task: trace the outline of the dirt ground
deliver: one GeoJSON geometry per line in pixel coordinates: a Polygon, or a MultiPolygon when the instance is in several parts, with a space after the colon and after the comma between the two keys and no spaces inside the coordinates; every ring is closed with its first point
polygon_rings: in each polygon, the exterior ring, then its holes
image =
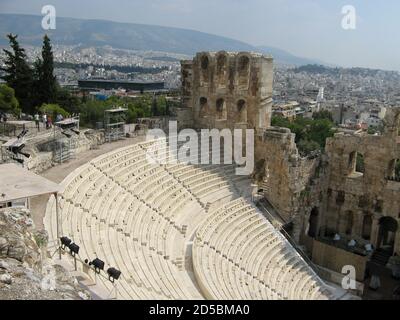
{"type": "MultiPolygon", "coordinates": [[[[106,143],[98,146],[98,149],[89,150],[78,154],[72,159],[59,165],[50,168],[39,174],[40,175],[54,182],[58,183],[62,182],[65,177],[75,169],[93,159],[101,155],[126,146],[137,143],[144,140],[144,136],[140,136],[138,137],[128,138],[110,143],[106,143]]],[[[49,195],[36,197],[31,199],[30,206],[32,217],[33,220],[37,229],[44,229],[43,220],[49,195]]]]}

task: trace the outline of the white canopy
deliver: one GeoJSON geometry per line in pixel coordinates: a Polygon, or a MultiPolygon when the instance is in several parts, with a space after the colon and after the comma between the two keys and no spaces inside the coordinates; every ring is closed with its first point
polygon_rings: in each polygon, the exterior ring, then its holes
{"type": "Polygon", "coordinates": [[[51,194],[58,193],[60,188],[59,185],[15,164],[0,164],[0,202],[7,202],[25,198],[33,197],[45,194],[51,194]]]}

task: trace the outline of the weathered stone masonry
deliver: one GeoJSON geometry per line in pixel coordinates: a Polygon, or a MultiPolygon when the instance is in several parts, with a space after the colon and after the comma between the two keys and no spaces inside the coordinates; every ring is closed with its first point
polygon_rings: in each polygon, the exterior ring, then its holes
{"type": "Polygon", "coordinates": [[[286,222],[299,219],[299,199],[317,165],[318,160],[304,158],[299,155],[295,141],[295,136],[287,129],[271,127],[273,75],[273,61],[271,57],[247,52],[233,53],[223,51],[216,53],[204,52],[198,53],[192,61],[182,61],[182,108],[178,114],[180,128],[190,127],[200,129],[218,128],[243,129],[255,129],[255,160],[260,179],[256,182],[264,189],[265,195],[280,213],[286,222]]]}
{"type": "MultiPolygon", "coordinates": [[[[393,179],[394,165],[400,157],[400,139],[398,135],[400,122],[400,108],[389,109],[385,121],[385,131],[383,135],[377,136],[360,133],[349,134],[339,133],[327,141],[326,151],[329,158],[329,182],[327,192],[328,196],[324,213],[321,217],[319,233],[327,235],[338,233],[344,237],[355,239],[360,242],[372,243],[376,247],[380,247],[384,243],[382,226],[388,222],[396,228],[400,221],[400,182],[393,179]],[[364,166],[361,170],[356,168],[356,163],[358,155],[362,155],[364,166]]],[[[394,252],[400,255],[400,241],[399,228],[391,235],[392,239],[386,239],[386,241],[394,241],[394,252]]]]}
{"type": "Polygon", "coordinates": [[[400,140],[398,136],[400,113],[398,109],[389,110],[385,123],[385,133],[381,136],[374,136],[363,133],[349,134],[339,133],[327,141],[326,155],[308,158],[300,156],[295,141],[295,135],[287,129],[271,127],[273,70],[273,63],[271,57],[246,52],[238,53],[230,53],[222,51],[217,53],[203,52],[197,54],[193,61],[182,61],[182,108],[178,114],[180,128],[188,127],[200,129],[247,128],[255,129],[255,155],[256,169],[255,176],[266,197],[281,215],[285,222],[292,222],[293,226],[292,234],[297,241],[302,240],[302,235],[329,236],[339,232],[344,238],[355,239],[362,243],[371,243],[378,248],[383,242],[394,241],[394,252],[400,253],[400,238],[398,228],[394,235],[382,231],[383,218],[387,218],[384,223],[393,229],[400,220],[400,183],[390,179],[396,159],[400,159],[400,140]],[[356,171],[357,154],[362,154],[365,163],[364,174],[356,171]]]}

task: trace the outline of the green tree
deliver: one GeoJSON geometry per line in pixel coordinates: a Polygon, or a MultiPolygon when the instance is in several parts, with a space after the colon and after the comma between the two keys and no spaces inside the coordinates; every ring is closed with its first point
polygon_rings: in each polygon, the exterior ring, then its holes
{"type": "Polygon", "coordinates": [[[333,127],[333,123],[329,120],[325,118],[319,119],[310,119],[299,117],[293,121],[280,117],[272,116],[272,125],[275,126],[289,128],[296,136],[294,141],[298,144],[300,151],[306,152],[315,150],[316,143],[321,150],[325,147],[326,139],[333,136],[334,132],[333,127]]]}
{"type": "MultiPolygon", "coordinates": [[[[56,104],[60,105],[61,107],[70,113],[75,113],[79,112],[79,104],[81,103],[79,98],[71,94],[68,90],[64,88],[58,87],[57,90],[56,100],[56,104]]],[[[85,97],[84,95],[85,99],[82,99],[82,103],[86,103],[87,102],[86,95],[85,97]]]]}
{"type": "Polygon", "coordinates": [[[158,105],[157,100],[155,96],[153,96],[153,98],[151,108],[151,115],[153,116],[157,116],[159,115],[158,110],[158,105]]]}
{"type": "Polygon", "coordinates": [[[169,102],[167,98],[165,98],[165,114],[166,116],[170,116],[170,106],[169,102]]]}
{"type": "Polygon", "coordinates": [[[157,104],[158,114],[163,116],[167,115],[167,101],[165,96],[164,95],[160,95],[157,100],[157,104]]]}
{"type": "Polygon", "coordinates": [[[68,112],[58,105],[56,104],[44,104],[38,109],[43,113],[50,114],[54,122],[55,120],[57,115],[60,114],[64,117],[64,118],[68,116],[68,112]]]}
{"type": "Polygon", "coordinates": [[[290,121],[286,118],[279,116],[272,116],[271,123],[272,126],[281,127],[289,128],[287,127],[290,125],[290,121]]]}
{"type": "Polygon", "coordinates": [[[127,101],[128,111],[127,123],[132,123],[136,122],[138,118],[148,117],[152,116],[152,112],[153,100],[152,96],[148,95],[149,94],[144,94],[128,102],[127,101]]]}
{"type": "Polygon", "coordinates": [[[4,84],[0,84],[0,112],[11,113],[15,114],[13,115],[17,115],[20,113],[19,104],[18,100],[16,99],[14,89],[4,84]]]}
{"type": "Polygon", "coordinates": [[[322,110],[313,113],[313,119],[315,120],[322,119],[326,119],[332,122],[333,122],[333,116],[331,112],[327,110],[322,110]]]}
{"type": "Polygon", "coordinates": [[[111,108],[114,104],[113,99],[108,99],[104,101],[94,100],[90,100],[85,103],[79,105],[80,121],[82,126],[85,127],[96,128],[97,123],[104,121],[104,111],[111,108]]]}
{"type": "Polygon", "coordinates": [[[324,148],[326,143],[326,139],[333,136],[333,123],[330,121],[326,119],[322,119],[318,120],[314,120],[311,124],[308,131],[307,136],[310,140],[315,141],[322,147],[320,148],[324,148]]]}
{"type": "Polygon", "coordinates": [[[308,140],[300,140],[298,144],[297,144],[299,151],[302,155],[306,155],[309,154],[314,151],[319,150],[320,150],[320,146],[317,142],[308,140]]]}
{"type": "Polygon", "coordinates": [[[7,84],[10,87],[14,89],[15,95],[19,102],[23,112],[33,113],[34,109],[34,103],[32,98],[33,78],[33,72],[26,60],[25,50],[19,46],[17,35],[8,34],[7,36],[12,50],[2,49],[6,56],[3,62],[5,66],[0,68],[5,74],[2,78],[7,84]]]}
{"type": "Polygon", "coordinates": [[[365,167],[364,156],[362,154],[358,153],[357,152],[356,165],[356,172],[364,173],[365,169],[365,167]]]}
{"type": "Polygon", "coordinates": [[[38,59],[35,63],[35,68],[36,86],[39,102],[39,104],[46,103],[52,103],[56,102],[57,94],[57,87],[58,87],[56,78],[54,75],[54,61],[51,43],[49,38],[46,34],[43,39],[43,46],[42,48],[41,59],[38,59]]]}

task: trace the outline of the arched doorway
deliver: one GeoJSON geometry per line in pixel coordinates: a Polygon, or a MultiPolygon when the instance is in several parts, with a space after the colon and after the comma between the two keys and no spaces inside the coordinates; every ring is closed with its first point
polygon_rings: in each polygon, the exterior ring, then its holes
{"type": "Polygon", "coordinates": [[[392,255],[394,251],[395,238],[397,230],[398,230],[398,224],[396,220],[394,218],[390,217],[382,217],[379,221],[379,231],[378,236],[377,247],[382,249],[386,251],[392,255]]]}
{"type": "Polygon", "coordinates": [[[316,238],[318,231],[318,219],[319,213],[318,208],[314,207],[311,212],[309,220],[308,235],[309,237],[316,238]]]}

